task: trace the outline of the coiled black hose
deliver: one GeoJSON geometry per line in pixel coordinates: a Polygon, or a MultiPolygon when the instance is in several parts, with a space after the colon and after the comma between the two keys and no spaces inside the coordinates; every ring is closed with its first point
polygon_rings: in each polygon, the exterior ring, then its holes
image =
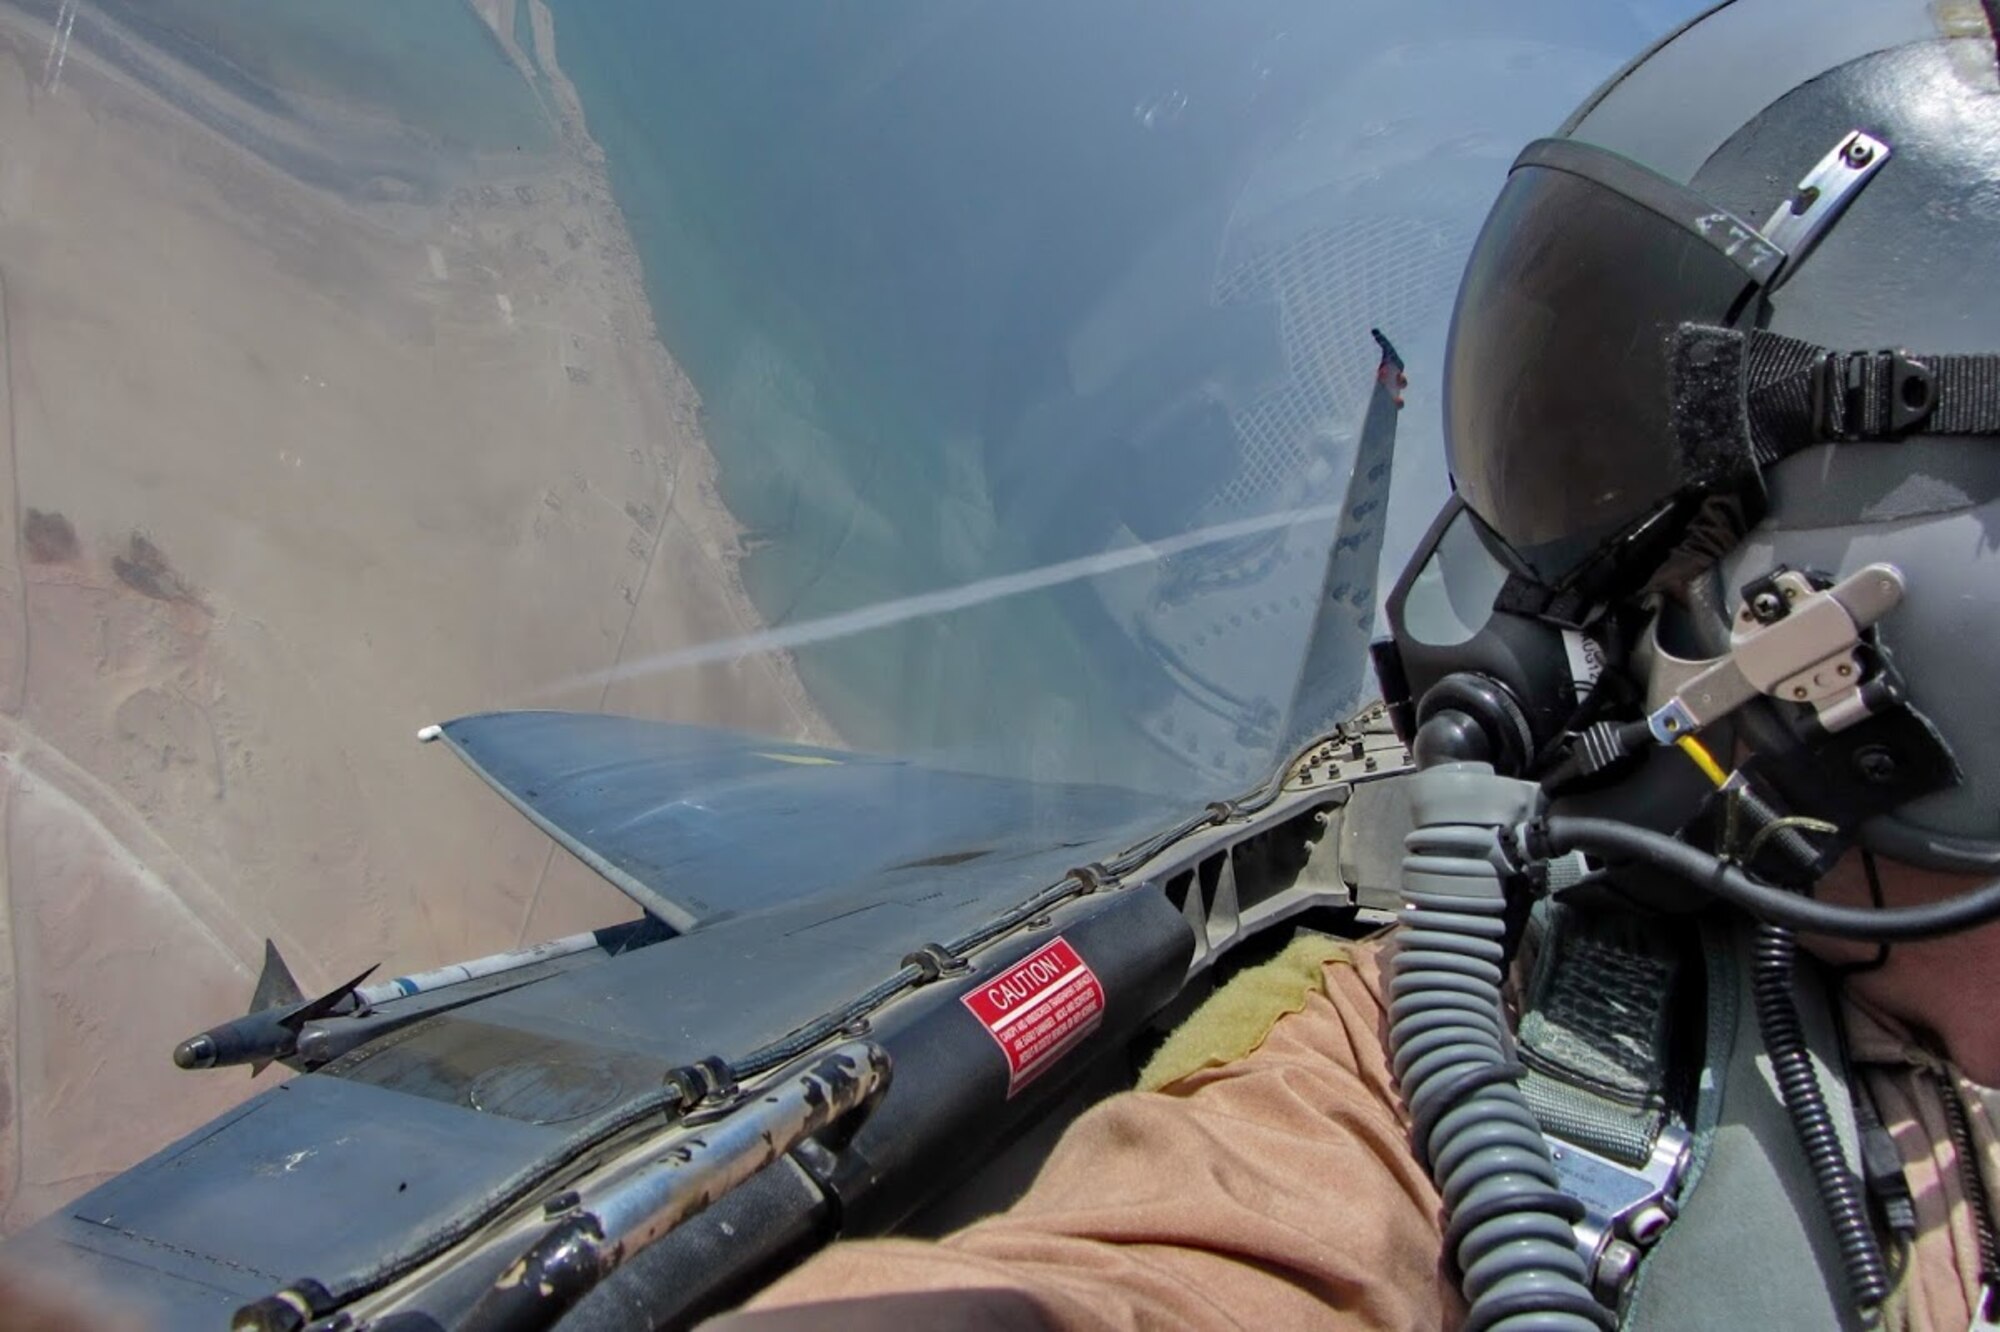
{"type": "Polygon", "coordinates": [[[1871,1226],[1861,1184],[1844,1159],[1832,1116],[1816,1076],[1792,990],[1796,949],[1794,932],[1780,925],[1760,924],[1753,941],[1752,989],[1759,1026],[1783,1103],[1808,1162],[1825,1212],[1833,1229],[1850,1295],[1862,1311],[1876,1309],[1889,1294],[1890,1282],[1885,1262],[1871,1226]]]}
{"type": "MultiPolygon", "coordinates": [[[[1468,1304],[1467,1332],[1596,1332],[1614,1327],[1614,1317],[1594,1298],[1570,1223],[1582,1216],[1581,1204],[1563,1191],[1537,1121],[1517,1085],[1521,1067],[1511,1058],[1502,998],[1506,898],[1499,878],[1497,825],[1469,812],[1483,804],[1476,786],[1464,785],[1431,802],[1415,796],[1422,820],[1408,838],[1402,867],[1403,925],[1391,957],[1389,1049],[1395,1076],[1410,1112],[1416,1149],[1439,1186],[1448,1220],[1444,1244],[1458,1267],[1468,1304]]],[[[1453,765],[1457,776],[1478,778],[1468,765],[1453,765]]],[[[1510,786],[1480,767],[1486,782],[1510,786]]]]}

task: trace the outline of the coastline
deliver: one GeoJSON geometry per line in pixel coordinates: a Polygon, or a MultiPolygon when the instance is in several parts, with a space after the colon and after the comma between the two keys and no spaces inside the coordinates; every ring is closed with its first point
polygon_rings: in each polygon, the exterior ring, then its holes
{"type": "MultiPolygon", "coordinates": [[[[0,254],[7,462],[0,527],[0,608],[12,626],[0,665],[0,1233],[16,1230],[273,1081],[176,1071],[163,1056],[174,1041],[243,1007],[265,937],[276,941],[307,990],[376,964],[404,972],[631,918],[635,908],[413,733],[423,724],[510,705],[620,659],[744,633],[759,623],[735,567],[741,530],[718,502],[695,392],[658,340],[633,246],[570,92],[564,141],[545,154],[425,155],[422,135],[384,136],[382,117],[316,103],[304,119],[245,104],[93,16],[64,45],[36,3],[0,11],[0,254]],[[363,172],[290,174],[300,155],[340,164],[347,144],[372,145],[363,172]]],[[[561,698],[559,704],[731,727],[802,741],[831,739],[787,660],[763,657],[561,698]]],[[[544,10],[537,56],[554,97],[553,28],[544,10]]]]}
{"type": "MultiPolygon", "coordinates": [[[[687,455],[674,493],[677,501],[692,483],[693,498],[675,506],[733,605],[729,637],[746,636],[765,625],[740,575],[745,530],[720,499],[713,448],[701,430],[701,394],[666,348],[647,292],[644,268],[612,186],[603,149],[590,134],[582,101],[559,63],[553,15],[546,0],[463,0],[555,122],[557,160],[528,173],[482,167],[453,193],[461,206],[479,184],[506,190],[540,177],[566,186],[567,201],[590,214],[592,239],[611,273],[604,304],[614,308],[613,324],[629,318],[644,354],[631,357],[632,367],[658,380],[659,402],[649,432],[687,455]],[[534,50],[524,52],[515,41],[517,11],[528,15],[534,50]]],[[[214,83],[179,66],[173,53],[154,49],[113,22],[99,22],[96,37],[114,49],[93,52],[141,88],[304,185],[326,192],[343,206],[392,212],[443,201],[443,182],[425,179],[419,155],[369,126],[339,125],[338,153],[242,87],[214,83]]],[[[779,650],[749,664],[783,694],[799,740],[837,746],[841,739],[812,702],[790,653],[779,650]]],[[[10,0],[25,13],[54,19],[62,0],[10,0]]],[[[571,700],[573,706],[610,707],[609,698],[571,700]]]]}
{"type": "MultiPolygon", "coordinates": [[[[690,443],[674,488],[672,509],[694,533],[697,545],[716,570],[729,599],[734,620],[732,636],[745,636],[765,626],[740,574],[746,530],[720,499],[713,448],[701,428],[701,394],[666,347],[647,293],[643,264],[606,171],[604,151],[590,134],[581,98],[560,65],[553,14],[546,0],[464,0],[491,31],[533,89],[545,86],[553,96],[562,145],[590,177],[589,197],[599,212],[604,247],[615,272],[617,293],[643,331],[639,354],[662,389],[665,423],[690,443]],[[521,52],[513,39],[516,6],[527,8],[535,50],[521,52]]],[[[776,650],[761,654],[751,668],[762,671],[787,701],[799,740],[825,746],[840,746],[841,738],[813,704],[790,651],[776,650]]],[[[601,693],[597,707],[617,711],[608,702],[620,689],[614,684],[601,693]]],[[[607,667],[615,667],[626,653],[621,652],[607,667]]]]}

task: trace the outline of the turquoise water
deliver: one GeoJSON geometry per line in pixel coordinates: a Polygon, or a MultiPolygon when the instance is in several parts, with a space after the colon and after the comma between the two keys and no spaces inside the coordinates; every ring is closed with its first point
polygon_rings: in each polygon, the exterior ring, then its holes
{"type": "MultiPolygon", "coordinates": [[[[1368,363],[1341,366],[1342,386],[1373,382],[1372,323],[1396,315],[1414,383],[1435,385],[1446,298],[1414,311],[1400,252],[1468,241],[1511,155],[1693,0],[1542,0],[1510,7],[1404,0],[1362,11],[1317,0],[1246,0],[1168,8],[1143,0],[870,0],[866,5],[775,1],[554,0],[558,61],[578,92],[639,254],[662,340],[699,389],[723,499],[746,531],[745,583],[765,622],[782,626],[1066,561],[1286,506],[1306,456],[1250,443],[1244,422],[1294,391],[1304,361],[1335,362],[1319,335],[1361,341],[1368,363]],[[1248,296],[1222,295],[1230,265],[1285,253],[1330,276],[1295,310],[1270,282],[1248,296]],[[1394,224],[1374,269],[1355,270],[1315,237],[1377,212],[1394,224]]],[[[945,750],[1004,772],[1171,785],[1192,766],[1236,785],[1276,759],[1314,606],[1310,581],[1251,592],[1265,544],[953,611],[797,650],[798,668],[820,708],[853,745],[906,752],[945,750]],[[1232,652],[1189,666],[1187,653],[1226,637],[1232,652]]],[[[446,147],[486,152],[551,143],[541,69],[526,79],[461,0],[106,0],[201,52],[251,92],[301,103],[323,94],[379,107],[446,147]]],[[[1323,449],[1336,490],[1358,412],[1353,394],[1287,418],[1290,444],[1340,435],[1323,449]]],[[[1443,494],[1435,422],[1412,432],[1423,486],[1389,505],[1418,530],[1443,494]]],[[[525,0],[512,35],[533,53],[525,0]]]]}
{"type": "Polygon", "coordinates": [[[542,70],[534,42],[530,0],[518,0],[514,12],[512,35],[516,45],[528,58],[539,76],[542,70]]]}
{"type": "MultiPolygon", "coordinates": [[[[557,57],[584,101],[592,135],[606,151],[614,190],[639,248],[662,337],[703,394],[705,431],[718,457],[724,501],[748,531],[745,583],[767,623],[789,623],[960,583],[1030,562],[1032,554],[1000,527],[987,492],[977,398],[939,346],[963,341],[981,312],[967,309],[963,321],[909,298],[909,275],[874,214],[899,188],[877,165],[819,139],[820,114],[853,94],[851,80],[886,30],[919,26],[924,3],[872,6],[867,21],[835,21],[799,9],[733,8],[711,23],[692,7],[656,6],[644,0],[594,0],[557,7],[557,57]]],[[[1010,604],[943,616],[798,651],[798,665],[818,705],[854,744],[900,750],[976,747],[1008,767],[1008,749],[1030,750],[1036,715],[1060,713],[1086,742],[1080,721],[1116,719],[1105,681],[1054,604],[1028,597],[1010,604]]],[[[941,143],[940,165],[958,155],[941,143]]]]}
{"type": "MultiPolygon", "coordinates": [[[[1446,179],[1451,233],[1467,243],[1516,145],[1541,132],[1676,14],[1583,0],[1495,8],[1421,0],[1359,12],[1317,0],[1245,0],[1165,9],[1139,0],[874,0],[864,5],[739,0],[721,6],[633,0],[555,0],[557,58],[578,92],[640,254],[661,337],[700,390],[725,502],[748,530],[745,581],[766,622],[781,625],[1061,561],[1226,517],[1207,501],[1241,461],[1222,413],[1267,390],[1269,310],[1238,327],[1217,314],[1212,286],[1227,245],[1255,243],[1255,226],[1298,229],[1281,200],[1307,198],[1358,142],[1417,142],[1394,169],[1446,179]],[[1405,68],[1477,70],[1480,105],[1446,106],[1461,84],[1412,88],[1405,68]],[[1272,214],[1246,224],[1231,213],[1258,177],[1272,214]],[[1344,69],[1388,91],[1341,104],[1344,69]],[[1318,161],[1294,147],[1307,126],[1332,148],[1318,161]],[[1176,269],[1147,258],[1162,247],[1187,257],[1176,269]]],[[[798,650],[799,669],[820,707],[855,745],[910,751],[942,747],[1035,775],[1169,782],[1195,757],[1209,773],[1247,774],[1276,758],[1269,728],[1208,729],[1208,753],[1168,753],[1161,724],[1187,681],[1133,630],[1130,605],[1086,583],[798,650]]],[[[1443,496],[1441,468],[1427,455],[1418,469],[1436,486],[1403,503],[1404,549],[1443,496]]],[[[1290,707],[1282,661],[1243,716],[1290,707]]],[[[1242,654],[1300,652],[1298,637],[1243,630],[1242,654]]],[[[1444,303],[1426,328],[1397,330],[1416,345],[1441,345],[1444,303]]]]}
{"type": "Polygon", "coordinates": [[[516,0],[512,29],[512,38],[517,48],[527,60],[531,68],[533,85],[538,96],[553,116],[554,105],[546,74],[535,42],[530,0],[516,0]]]}

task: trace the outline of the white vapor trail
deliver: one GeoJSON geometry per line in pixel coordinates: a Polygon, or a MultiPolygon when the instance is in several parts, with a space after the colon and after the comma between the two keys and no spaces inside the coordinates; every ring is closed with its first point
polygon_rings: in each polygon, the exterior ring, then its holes
{"type": "Polygon", "coordinates": [[[535,692],[536,698],[735,659],[755,653],[791,649],[876,630],[932,615],[957,611],[1144,564],[1154,563],[1189,551],[1270,531],[1339,516],[1341,505],[1322,505],[1294,509],[1205,527],[1153,543],[1104,552],[764,630],[744,636],[692,645],[564,680],[535,692]]]}

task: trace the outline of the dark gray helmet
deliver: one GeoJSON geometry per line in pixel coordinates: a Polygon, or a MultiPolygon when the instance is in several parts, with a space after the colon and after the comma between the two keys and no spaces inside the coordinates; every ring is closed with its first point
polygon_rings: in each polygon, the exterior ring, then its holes
{"type": "MultiPolygon", "coordinates": [[[[1879,623],[1819,686],[1789,677],[1734,716],[1792,807],[1862,828],[1864,843],[1900,859],[1941,868],[1992,869],[2000,857],[2000,621],[2000,90],[1994,34],[1978,4],[1963,0],[1736,0],[1672,35],[1609,82],[1555,136],[1523,151],[1473,251],[1454,318],[1445,397],[1454,483],[1504,577],[1500,611],[1591,633],[1602,608],[1650,589],[1692,609],[1693,657],[1724,654],[1761,589],[1773,613],[1879,563],[1901,578],[1879,623]]],[[[1503,680],[1521,703],[1528,751],[1551,739],[1538,719],[1582,696],[1579,681],[1503,680]]],[[[1391,604],[1406,659],[1410,610],[1391,604]]]]}

